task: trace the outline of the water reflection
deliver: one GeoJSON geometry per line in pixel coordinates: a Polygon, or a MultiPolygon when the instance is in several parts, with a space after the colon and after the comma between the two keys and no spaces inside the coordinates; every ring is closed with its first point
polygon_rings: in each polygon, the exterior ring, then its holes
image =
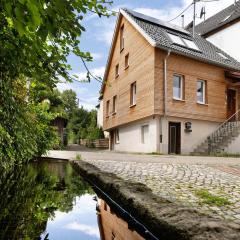
{"type": "Polygon", "coordinates": [[[25,167],[17,168],[13,171],[9,172],[0,171],[0,239],[9,240],[71,240],[77,239],[86,240],[94,240],[98,239],[105,240],[131,240],[142,240],[143,238],[136,232],[129,227],[127,223],[115,214],[106,203],[104,200],[94,198],[95,194],[91,187],[74,171],[70,164],[50,161],[52,162],[36,162],[25,167]]]}

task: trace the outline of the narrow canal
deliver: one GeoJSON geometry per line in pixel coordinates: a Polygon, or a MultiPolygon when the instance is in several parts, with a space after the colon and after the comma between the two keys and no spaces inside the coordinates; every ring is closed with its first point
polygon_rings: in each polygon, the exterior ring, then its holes
{"type": "Polygon", "coordinates": [[[2,172],[0,176],[0,239],[9,240],[75,240],[93,240],[97,239],[106,240],[134,240],[151,239],[140,234],[141,230],[136,230],[136,224],[131,224],[127,219],[123,219],[116,209],[100,194],[97,195],[93,188],[76,173],[71,164],[64,162],[42,161],[40,162],[35,162],[23,168],[17,168],[11,172],[2,172]]]}

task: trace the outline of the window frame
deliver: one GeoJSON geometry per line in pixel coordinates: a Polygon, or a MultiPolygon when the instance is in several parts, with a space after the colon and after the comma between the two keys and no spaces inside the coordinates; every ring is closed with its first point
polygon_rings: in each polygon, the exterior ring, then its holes
{"type": "Polygon", "coordinates": [[[115,144],[119,144],[120,142],[119,131],[118,127],[116,130],[115,128],[114,135],[114,140],[115,144]]]}
{"type": "Polygon", "coordinates": [[[147,133],[149,136],[149,124],[143,124],[145,125],[141,125],[141,142],[142,144],[146,144],[147,142],[146,143],[147,136],[145,136],[145,132],[144,129],[147,128],[147,133]]]}
{"type": "Polygon", "coordinates": [[[206,94],[207,90],[206,92],[207,83],[206,80],[204,80],[198,79],[197,82],[197,89],[196,94],[198,94],[198,83],[200,82],[203,83],[203,101],[199,101],[198,99],[198,95],[197,96],[197,103],[200,104],[207,104],[207,98],[206,94]]]}
{"type": "Polygon", "coordinates": [[[137,101],[137,96],[136,98],[137,92],[137,90],[136,81],[132,83],[131,82],[130,89],[130,107],[132,107],[136,105],[137,101]]]}
{"type": "Polygon", "coordinates": [[[117,95],[116,95],[114,96],[113,97],[112,110],[112,114],[116,114],[117,110],[116,106],[117,102],[117,95]]]}
{"type": "Polygon", "coordinates": [[[119,65],[118,63],[115,67],[115,78],[118,78],[119,76],[119,65]]]}
{"type": "Polygon", "coordinates": [[[110,100],[107,100],[106,105],[106,117],[107,119],[110,115],[110,100]]]}
{"type": "Polygon", "coordinates": [[[129,54],[128,52],[125,56],[125,68],[126,70],[129,66],[129,54]]]}
{"type": "Polygon", "coordinates": [[[183,101],[185,97],[185,79],[183,75],[179,74],[173,74],[173,82],[172,89],[173,93],[172,96],[174,100],[183,101]],[[179,77],[180,79],[180,99],[179,97],[175,97],[174,94],[174,79],[175,77],[179,77]]]}
{"type": "Polygon", "coordinates": [[[120,52],[122,52],[124,48],[124,39],[125,41],[124,36],[124,24],[122,24],[120,28],[120,52]]]}

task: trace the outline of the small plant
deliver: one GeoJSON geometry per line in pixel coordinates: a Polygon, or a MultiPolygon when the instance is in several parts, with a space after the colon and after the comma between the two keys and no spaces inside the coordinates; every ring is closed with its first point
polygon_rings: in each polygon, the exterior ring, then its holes
{"type": "Polygon", "coordinates": [[[82,161],[82,156],[80,154],[76,154],[76,155],[75,159],[80,161],[81,159],[82,161]]]}
{"type": "Polygon", "coordinates": [[[212,194],[206,189],[195,190],[195,195],[202,199],[202,202],[206,204],[213,205],[215,205],[219,207],[221,206],[228,205],[230,204],[229,200],[226,198],[218,196],[212,194]]]}

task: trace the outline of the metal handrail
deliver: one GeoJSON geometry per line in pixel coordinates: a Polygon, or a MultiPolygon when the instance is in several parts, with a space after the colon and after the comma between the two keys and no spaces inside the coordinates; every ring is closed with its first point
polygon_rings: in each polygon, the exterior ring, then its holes
{"type": "Polygon", "coordinates": [[[226,124],[230,122],[230,120],[237,116],[238,117],[234,119],[236,119],[235,122],[237,122],[237,128],[238,126],[238,121],[239,117],[238,114],[240,113],[240,109],[230,117],[219,126],[218,127],[214,132],[207,137],[208,147],[208,151],[209,153],[212,152],[213,148],[213,146],[212,144],[217,142],[217,139],[218,141],[220,137],[224,137],[221,132],[221,130],[225,128],[227,126],[226,132],[228,132],[233,129],[233,127],[226,124]]]}

